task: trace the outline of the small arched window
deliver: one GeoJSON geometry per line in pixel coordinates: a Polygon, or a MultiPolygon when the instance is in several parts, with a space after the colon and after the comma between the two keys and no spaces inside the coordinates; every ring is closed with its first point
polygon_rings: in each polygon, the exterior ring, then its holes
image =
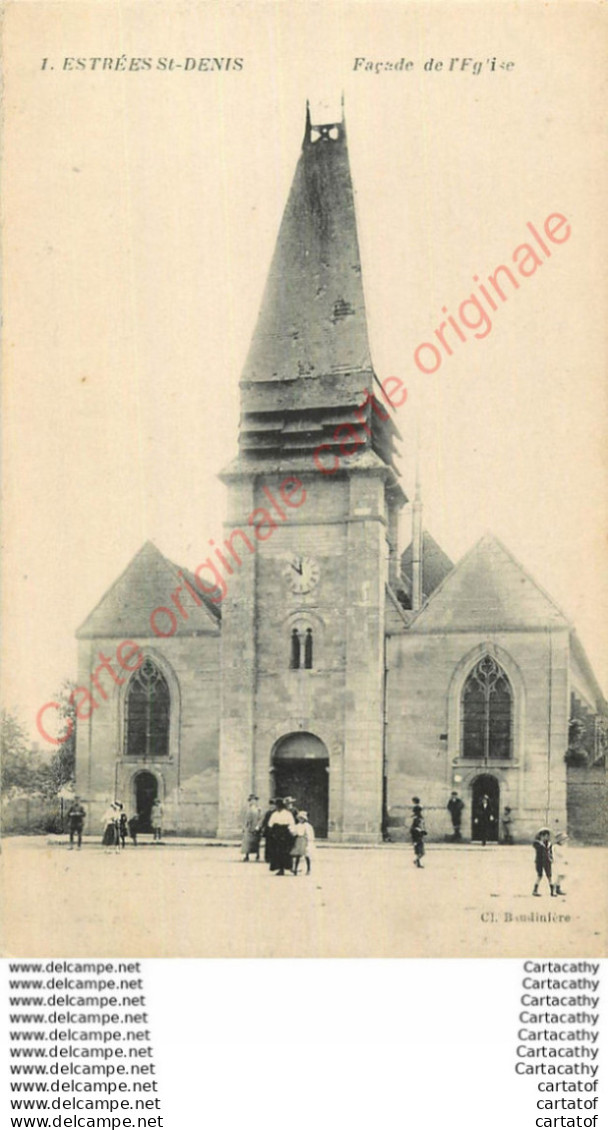
{"type": "Polygon", "coordinates": [[[290,641],[290,658],[289,665],[292,670],[313,669],[313,631],[310,626],[305,628],[300,628],[294,627],[291,632],[290,641]]]}
{"type": "Polygon", "coordinates": [[[132,677],[128,686],[126,700],[126,756],[142,758],[168,756],[169,748],[170,696],[167,681],[157,666],[150,658],[146,658],[132,677]]]}
{"type": "Polygon", "coordinates": [[[290,666],[291,669],[299,669],[300,665],[301,645],[299,633],[297,628],[293,628],[291,636],[291,643],[290,666]]]}
{"type": "Polygon", "coordinates": [[[462,758],[485,761],[510,758],[512,754],[512,710],[513,698],[511,686],[506,673],[493,657],[485,654],[471,671],[464,685],[462,696],[463,727],[462,732],[462,758]]]}

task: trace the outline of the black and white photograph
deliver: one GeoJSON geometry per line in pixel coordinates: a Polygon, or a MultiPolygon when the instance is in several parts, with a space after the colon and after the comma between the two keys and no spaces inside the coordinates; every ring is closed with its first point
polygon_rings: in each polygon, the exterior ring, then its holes
{"type": "Polygon", "coordinates": [[[16,4],[5,9],[4,174],[4,502],[2,784],[3,952],[4,957],[275,958],[603,957],[606,952],[608,609],[606,439],[605,25],[597,5],[518,6],[379,3],[16,4]]]}

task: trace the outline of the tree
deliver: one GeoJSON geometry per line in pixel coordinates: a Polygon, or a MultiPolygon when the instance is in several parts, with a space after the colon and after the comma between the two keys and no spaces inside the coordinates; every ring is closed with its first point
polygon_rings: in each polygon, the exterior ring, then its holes
{"type": "Polygon", "coordinates": [[[76,707],[70,696],[76,685],[67,679],[62,685],[56,697],[59,708],[59,715],[64,724],[65,731],[69,731],[69,735],[61,745],[51,759],[48,769],[49,777],[49,791],[55,797],[63,787],[75,782],[76,734],[76,707]]]}
{"type": "Polygon", "coordinates": [[[37,774],[37,769],[30,745],[22,726],[17,717],[9,711],[3,710],[0,719],[1,777],[1,790],[3,795],[13,790],[31,791],[35,786],[35,781],[37,774]]]}

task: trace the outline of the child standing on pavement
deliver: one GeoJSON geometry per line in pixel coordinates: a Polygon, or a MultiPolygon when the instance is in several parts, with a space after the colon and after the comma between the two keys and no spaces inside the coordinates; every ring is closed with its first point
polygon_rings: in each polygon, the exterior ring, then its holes
{"type": "Polygon", "coordinates": [[[537,878],[532,892],[534,896],[540,897],[539,885],[544,873],[546,875],[550,888],[550,892],[551,896],[555,896],[556,892],[552,877],[553,850],[550,838],[551,834],[549,828],[541,828],[537,834],[533,844],[535,852],[535,862],[537,878]]]}
{"type": "Polygon", "coordinates": [[[421,860],[425,852],[424,838],[427,834],[421,808],[418,804],[413,806],[413,819],[410,829],[410,833],[414,850],[414,857],[413,864],[419,868],[423,867],[421,860]]]}
{"type": "Polygon", "coordinates": [[[296,824],[296,833],[293,846],[291,850],[293,874],[297,876],[300,859],[304,858],[306,862],[306,875],[310,874],[311,870],[311,856],[314,852],[315,838],[314,830],[308,819],[308,813],[303,810],[297,813],[296,824]]]}
{"type": "Polygon", "coordinates": [[[568,874],[568,837],[567,833],[562,831],[557,833],[555,837],[554,851],[555,889],[555,894],[563,896],[567,893],[563,888],[563,884],[567,882],[568,874]]]}

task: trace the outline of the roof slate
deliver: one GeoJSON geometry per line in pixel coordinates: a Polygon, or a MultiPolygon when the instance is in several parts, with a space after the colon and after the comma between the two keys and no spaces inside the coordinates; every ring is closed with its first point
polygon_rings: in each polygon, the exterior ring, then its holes
{"type": "MultiPolygon", "coordinates": [[[[171,595],[184,580],[179,576],[180,568],[164,557],[151,541],[147,541],[104,595],[76,633],[77,638],[121,637],[125,639],[151,638],[155,635],[150,623],[151,614],[159,607],[167,607],[173,611],[177,625],[174,635],[185,636],[218,631],[220,611],[218,607],[200,592],[201,606],[197,605],[194,599],[185,589],[179,597],[188,619],[184,620],[171,600],[171,595]]],[[[167,617],[158,616],[158,626],[163,629],[172,623],[167,617]]],[[[185,568],[182,574],[196,587],[196,581],[185,568]]]]}
{"type": "Polygon", "coordinates": [[[468,631],[481,630],[506,630],[555,627],[569,628],[569,622],[557,606],[494,535],[488,533],[468,552],[438,586],[412,622],[410,631],[417,632],[456,630],[468,631]]]}

